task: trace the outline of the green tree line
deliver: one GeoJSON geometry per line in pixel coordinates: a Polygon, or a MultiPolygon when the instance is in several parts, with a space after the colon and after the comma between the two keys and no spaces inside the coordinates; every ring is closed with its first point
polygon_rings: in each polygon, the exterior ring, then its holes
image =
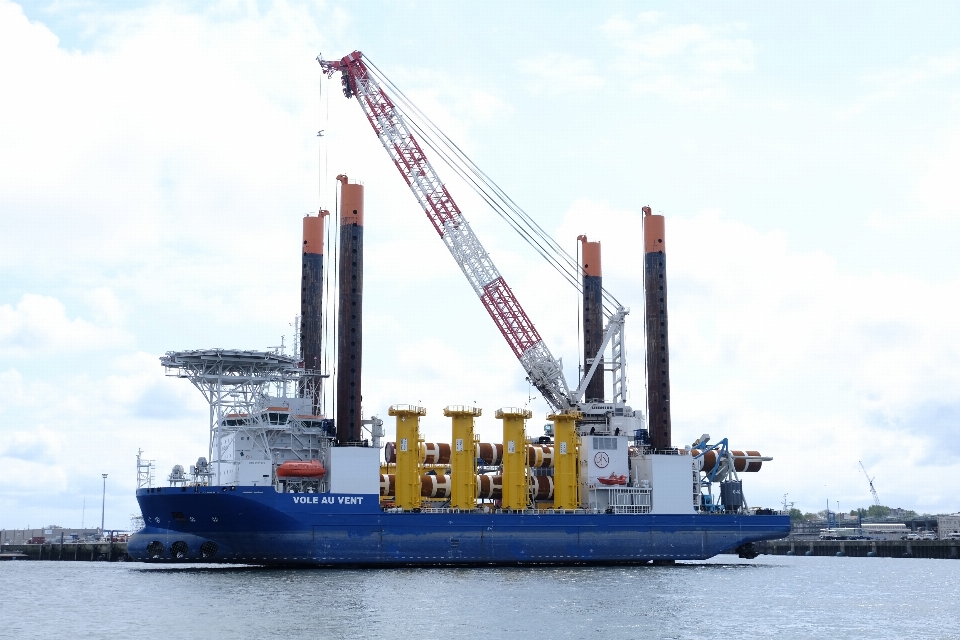
{"type": "MultiPolygon", "coordinates": [[[[872,505],[868,508],[863,508],[855,509],[850,511],[851,516],[860,516],[865,519],[870,518],[885,518],[890,514],[891,508],[883,505],[872,505]]],[[[788,512],[792,521],[804,521],[823,520],[826,516],[826,510],[822,510],[817,513],[804,513],[799,509],[793,508],[788,512]]],[[[917,516],[916,512],[912,511],[907,511],[903,514],[905,518],[913,518],[917,516]]]]}

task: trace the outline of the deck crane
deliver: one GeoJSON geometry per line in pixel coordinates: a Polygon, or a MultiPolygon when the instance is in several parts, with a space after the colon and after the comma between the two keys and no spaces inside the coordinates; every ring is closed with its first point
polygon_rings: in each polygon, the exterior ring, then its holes
{"type": "MultiPolygon", "coordinates": [[[[530,381],[554,410],[563,412],[577,407],[589,380],[595,373],[602,354],[608,344],[622,345],[623,322],[628,311],[607,294],[606,301],[613,305],[599,355],[576,389],[571,392],[563,373],[561,363],[553,356],[532,322],[475,234],[424,152],[420,142],[429,137],[424,128],[409,119],[397,103],[406,99],[397,89],[390,96],[382,85],[390,83],[358,50],[338,60],[328,61],[318,56],[317,60],[328,77],[340,71],[344,96],[356,98],[374,131],[475,292],[525,370],[530,381]]],[[[614,358],[615,376],[614,401],[623,403],[626,392],[622,358],[614,358]]],[[[491,205],[491,194],[482,192],[484,186],[490,187],[489,179],[466,160],[476,173],[466,178],[491,205]],[[483,177],[476,181],[477,172],[483,177]]],[[[451,153],[462,162],[466,158],[455,146],[451,153]]],[[[577,287],[576,277],[565,272],[565,277],[577,287]]],[[[497,196],[513,202],[494,185],[497,196]]],[[[566,264],[553,264],[560,271],[570,263],[568,255],[566,264]]],[[[441,157],[449,164],[451,158],[440,150],[441,157]]],[[[537,237],[534,242],[543,242],[545,238],[537,237]]],[[[530,230],[517,230],[529,236],[530,230]]]]}
{"type": "Polygon", "coordinates": [[[881,506],[878,496],[873,483],[873,479],[869,477],[865,468],[861,461],[858,461],[868,481],[870,489],[874,502],[875,506],[881,506]]]}

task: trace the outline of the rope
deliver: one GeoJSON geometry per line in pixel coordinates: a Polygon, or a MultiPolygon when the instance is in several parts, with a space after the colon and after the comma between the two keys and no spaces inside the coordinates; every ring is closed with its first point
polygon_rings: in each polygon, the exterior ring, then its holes
{"type": "MultiPolygon", "coordinates": [[[[322,318],[324,337],[322,348],[323,350],[323,374],[329,374],[330,352],[330,324],[329,320],[331,287],[330,282],[331,279],[330,274],[331,268],[324,269],[324,281],[323,286],[326,299],[324,303],[322,318]]],[[[322,404],[321,413],[326,416],[326,399],[325,378],[320,378],[322,404]]],[[[325,242],[329,252],[331,245],[331,230],[329,225],[325,230],[326,236],[325,242]]]]}

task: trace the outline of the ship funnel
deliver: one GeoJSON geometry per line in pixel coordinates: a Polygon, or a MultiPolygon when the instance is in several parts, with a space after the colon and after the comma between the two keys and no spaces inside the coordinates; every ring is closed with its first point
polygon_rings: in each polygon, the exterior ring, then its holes
{"type": "Polygon", "coordinates": [[[337,406],[336,425],[338,445],[357,445],[362,443],[361,416],[362,324],[363,252],[364,186],[359,184],[351,184],[347,176],[342,174],[337,177],[341,184],[340,202],[339,293],[337,387],[337,406]]]}

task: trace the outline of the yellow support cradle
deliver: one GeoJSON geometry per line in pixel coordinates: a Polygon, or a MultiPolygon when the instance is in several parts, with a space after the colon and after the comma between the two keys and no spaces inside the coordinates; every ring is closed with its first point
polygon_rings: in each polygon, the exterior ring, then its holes
{"type": "Polygon", "coordinates": [[[422,439],[419,430],[419,418],[426,415],[425,408],[413,405],[394,405],[389,408],[388,415],[396,417],[396,448],[395,505],[406,511],[421,508],[421,467],[422,463],[421,448],[422,439]]]}
{"type": "Polygon", "coordinates": [[[474,419],[482,414],[481,408],[457,405],[452,405],[444,408],[444,416],[452,418],[451,477],[452,484],[450,508],[472,510],[476,507],[477,485],[476,445],[478,440],[474,433],[474,419]]]}
{"type": "Polygon", "coordinates": [[[525,433],[525,420],[533,416],[531,410],[509,407],[496,410],[495,418],[503,420],[503,449],[502,500],[501,505],[503,509],[522,510],[527,508],[530,498],[530,491],[527,467],[528,466],[527,445],[525,433]]]}
{"type": "Polygon", "coordinates": [[[554,509],[575,509],[579,507],[580,500],[579,491],[579,453],[580,441],[576,426],[576,422],[582,418],[582,413],[575,411],[567,413],[549,414],[546,418],[554,423],[554,473],[553,477],[554,487],[554,509]]]}

